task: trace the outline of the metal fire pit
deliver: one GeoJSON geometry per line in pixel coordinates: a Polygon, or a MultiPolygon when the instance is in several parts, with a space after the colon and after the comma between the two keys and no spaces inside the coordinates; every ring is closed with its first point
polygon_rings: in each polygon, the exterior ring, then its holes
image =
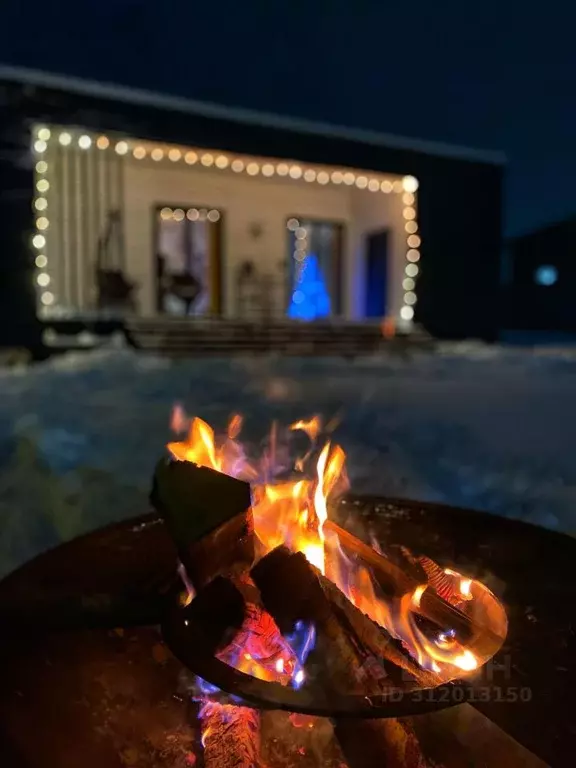
{"type": "MultiPolygon", "coordinates": [[[[151,515],[99,530],[37,557],[0,583],[0,680],[0,764],[16,768],[57,768],[78,763],[88,768],[117,768],[130,765],[179,768],[188,766],[196,738],[189,702],[177,693],[182,667],[162,642],[158,627],[166,617],[167,597],[175,585],[175,551],[158,517],[151,515]]],[[[341,523],[370,522],[378,539],[388,546],[404,544],[485,583],[504,601],[510,622],[506,643],[493,661],[484,668],[482,679],[462,690],[469,703],[515,740],[554,766],[573,746],[572,692],[576,685],[575,585],[573,575],[576,547],[574,539],[517,522],[475,512],[432,504],[366,498],[345,500],[337,510],[341,523]]],[[[331,701],[333,712],[341,703],[331,701]]]]}

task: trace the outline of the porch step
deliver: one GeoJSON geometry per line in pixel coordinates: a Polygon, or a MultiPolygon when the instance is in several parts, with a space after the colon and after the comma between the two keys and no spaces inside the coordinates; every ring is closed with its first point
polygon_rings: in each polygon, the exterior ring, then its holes
{"type": "Polygon", "coordinates": [[[126,321],[126,336],[135,347],[144,351],[179,356],[206,354],[280,353],[294,355],[355,355],[375,353],[384,342],[379,323],[333,323],[281,321],[257,322],[226,320],[155,318],[133,318],[126,321]]]}

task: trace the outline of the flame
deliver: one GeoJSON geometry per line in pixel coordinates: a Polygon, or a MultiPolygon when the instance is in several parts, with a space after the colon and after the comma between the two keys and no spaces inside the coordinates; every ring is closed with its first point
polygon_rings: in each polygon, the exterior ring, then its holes
{"type": "MultiPolygon", "coordinates": [[[[251,482],[253,486],[253,512],[255,533],[267,552],[282,544],[297,552],[302,552],[311,563],[335,583],[354,605],[400,640],[422,667],[437,673],[440,679],[452,679],[462,672],[472,672],[484,661],[471,650],[460,644],[449,628],[432,638],[415,622],[415,613],[429,584],[422,584],[395,600],[382,599],[371,571],[363,563],[347,557],[335,535],[326,536],[325,528],[330,500],[346,486],[345,454],[342,448],[327,441],[318,454],[317,443],[322,432],[322,423],[318,417],[296,422],[289,427],[290,432],[302,431],[309,439],[308,451],[294,463],[296,471],[291,479],[274,482],[280,463],[278,427],[273,427],[268,450],[259,465],[251,463],[238,440],[242,424],[241,416],[233,416],[223,439],[217,441],[213,429],[200,418],[188,419],[178,406],[172,415],[172,426],[187,436],[182,441],[169,443],[167,448],[176,460],[192,462],[251,482]]],[[[248,647],[231,662],[240,670],[265,680],[286,679],[297,688],[304,682],[304,662],[314,643],[314,627],[300,627],[293,638],[287,638],[287,647],[274,657],[266,656],[261,649],[248,647]]],[[[454,579],[456,596],[464,603],[474,604],[474,590],[483,586],[449,568],[444,573],[454,579]]]]}

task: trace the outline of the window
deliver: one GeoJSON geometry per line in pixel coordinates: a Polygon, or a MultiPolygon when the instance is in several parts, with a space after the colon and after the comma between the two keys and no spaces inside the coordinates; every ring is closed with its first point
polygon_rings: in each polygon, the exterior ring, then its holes
{"type": "Polygon", "coordinates": [[[156,249],[157,289],[157,305],[159,311],[166,314],[199,316],[218,312],[220,308],[220,233],[221,213],[215,209],[197,208],[176,208],[164,207],[157,210],[156,249]]]}
{"type": "Polygon", "coordinates": [[[288,316],[294,319],[309,321],[337,316],[341,313],[342,226],[337,223],[292,217],[287,221],[288,239],[288,316]]]}

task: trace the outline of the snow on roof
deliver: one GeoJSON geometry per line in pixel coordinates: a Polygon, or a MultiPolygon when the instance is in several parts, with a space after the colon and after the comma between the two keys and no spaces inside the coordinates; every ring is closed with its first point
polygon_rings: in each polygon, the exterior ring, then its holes
{"type": "Polygon", "coordinates": [[[309,135],[320,135],[375,146],[383,146],[393,149],[413,151],[432,155],[499,165],[507,163],[505,154],[494,151],[473,149],[437,142],[401,137],[369,130],[356,129],[272,114],[235,107],[231,107],[107,83],[103,83],[14,66],[0,65],[0,81],[9,81],[32,86],[49,88],[77,94],[112,100],[160,109],[253,125],[266,126],[272,129],[286,130],[309,135]]]}

